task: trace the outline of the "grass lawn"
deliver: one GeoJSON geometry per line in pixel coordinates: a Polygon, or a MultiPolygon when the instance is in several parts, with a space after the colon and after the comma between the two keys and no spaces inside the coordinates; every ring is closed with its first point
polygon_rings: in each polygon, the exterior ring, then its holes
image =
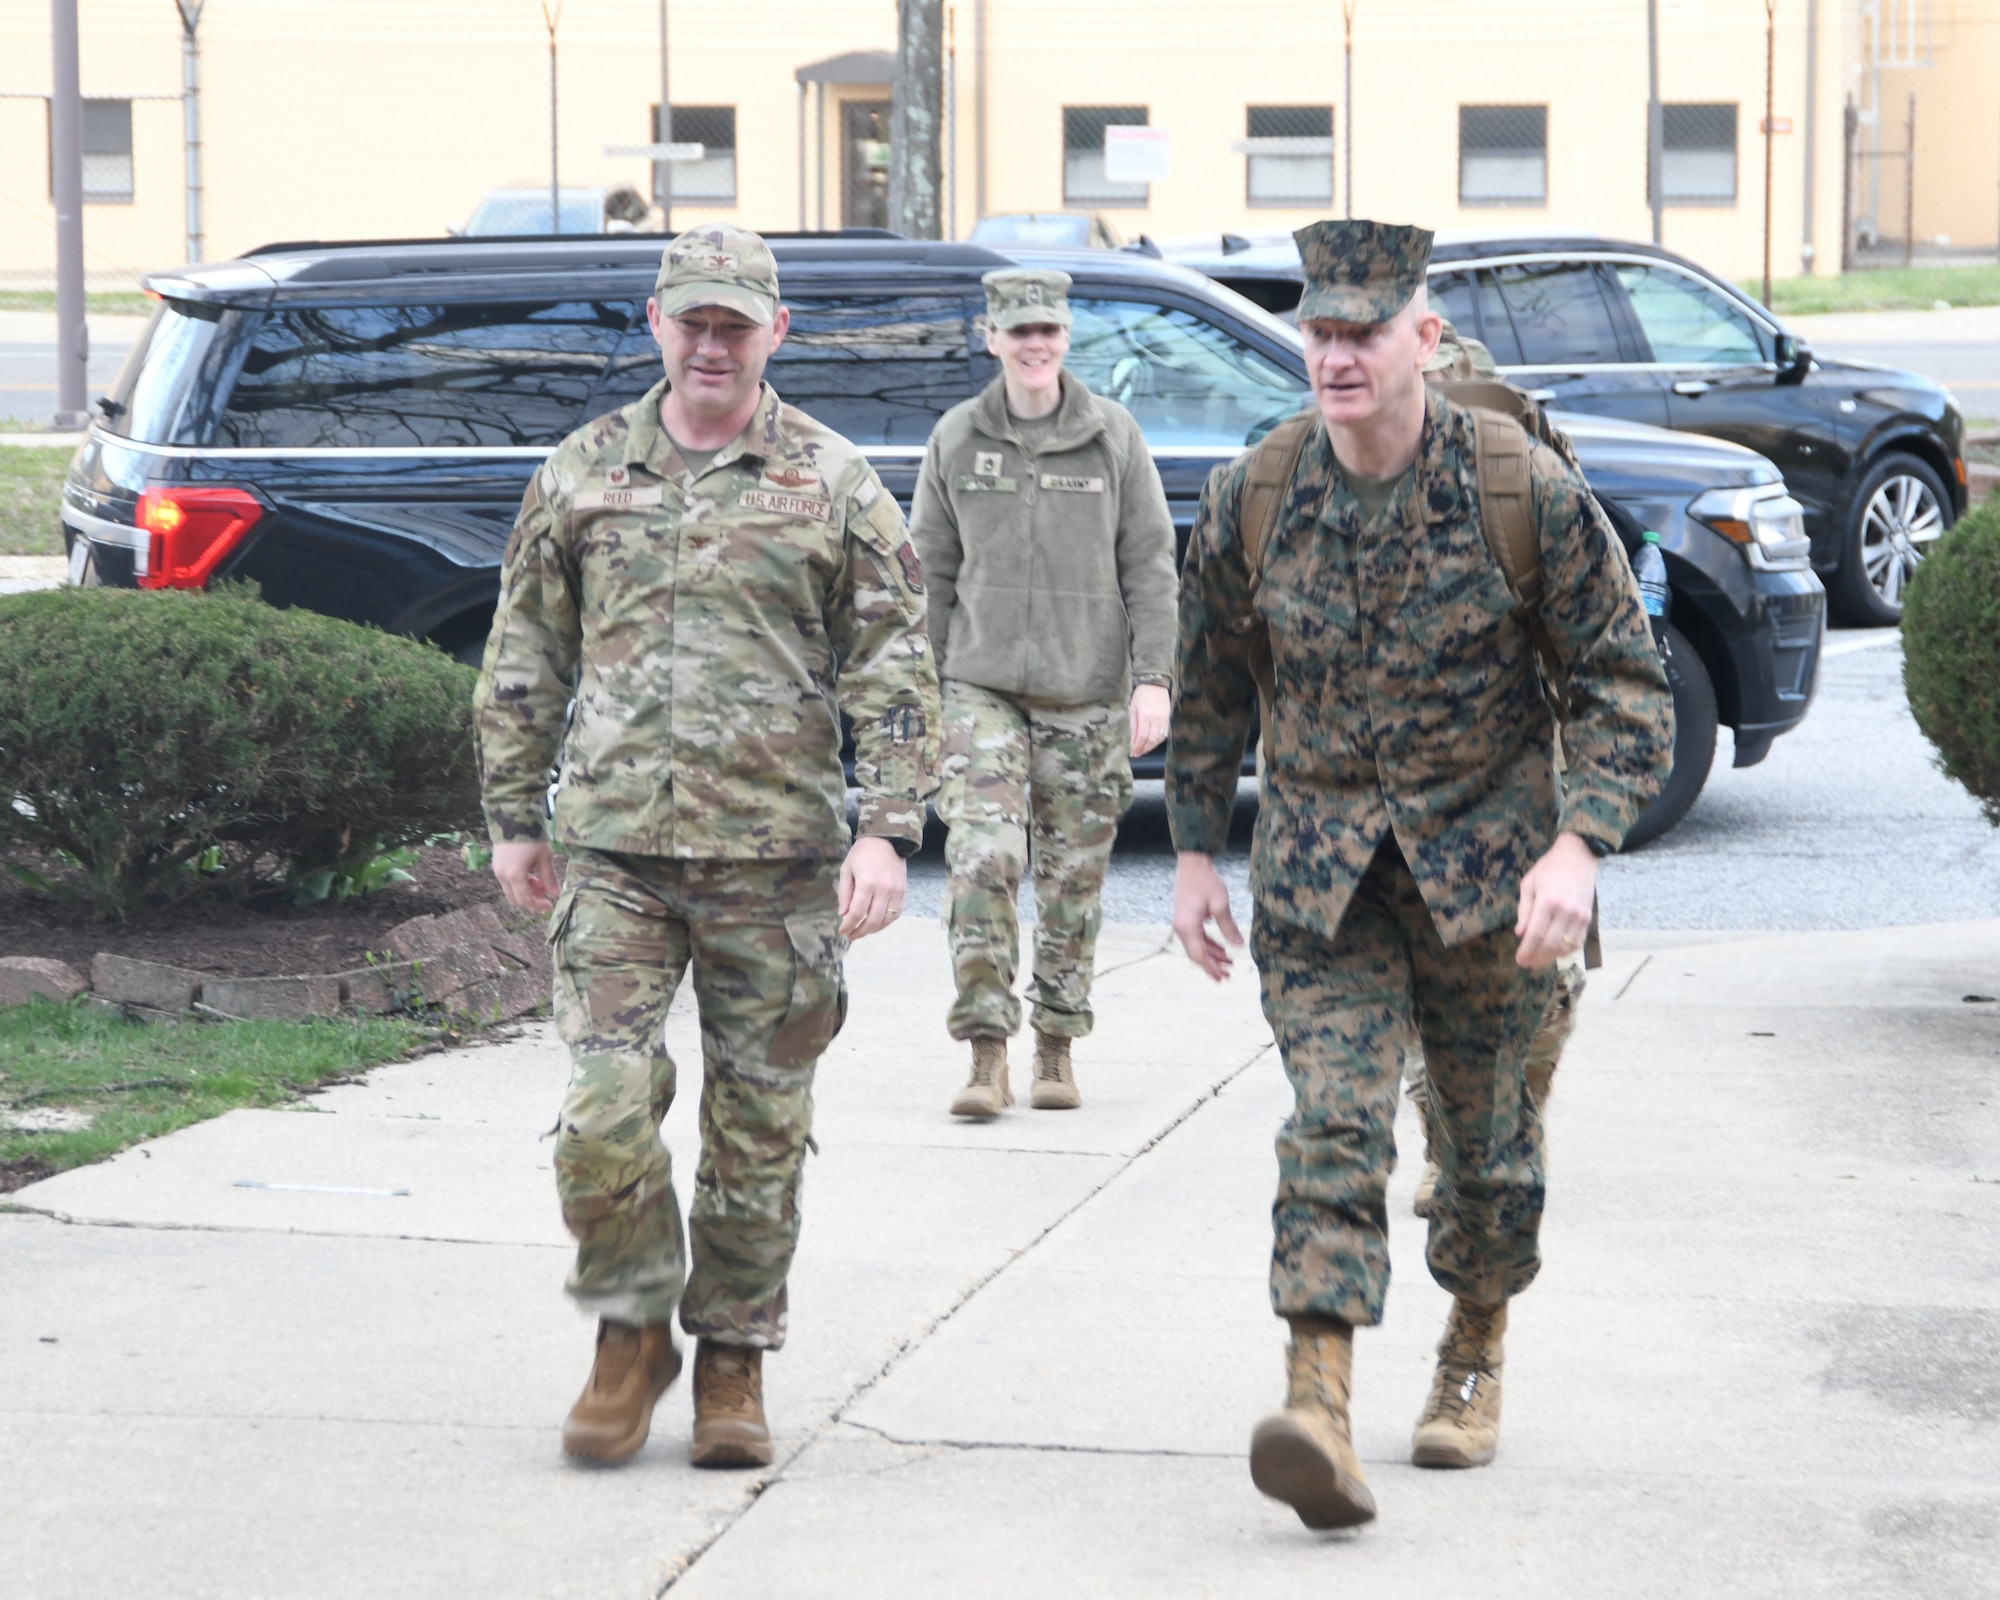
{"type": "Polygon", "coordinates": [[[404,1019],[323,1020],[303,1023],[245,1022],[136,1023],[93,1007],[36,1002],[0,1010],[0,1124],[36,1113],[79,1113],[92,1119],[87,1127],[38,1131],[0,1125],[0,1193],[26,1181],[105,1158],[135,1143],[239,1107],[269,1106],[398,1057],[438,1035],[435,1029],[404,1019]]]}
{"type": "MultiPolygon", "coordinates": [[[[1941,300],[1955,307],[2000,304],[2000,265],[1946,267],[1919,267],[1773,280],[1771,309],[1779,315],[1810,315],[1827,313],[1931,308],[1941,300]]],[[[1761,282],[1752,281],[1738,285],[1755,300],[1761,295],[1761,282]]]]}
{"type": "MultiPolygon", "coordinates": [[[[86,314],[113,315],[150,315],[157,303],[135,290],[130,292],[87,293],[86,298],[86,314]]],[[[0,310],[54,312],[57,308],[55,291],[13,290],[0,290],[0,310]]]]}
{"type": "Polygon", "coordinates": [[[0,555],[61,555],[63,549],[57,514],[62,484],[73,450],[66,447],[0,447],[0,555]]]}

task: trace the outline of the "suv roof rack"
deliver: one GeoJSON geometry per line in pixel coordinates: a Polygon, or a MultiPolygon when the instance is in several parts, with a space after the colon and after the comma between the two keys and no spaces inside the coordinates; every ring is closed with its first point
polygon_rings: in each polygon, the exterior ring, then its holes
{"type": "MultiPolygon", "coordinates": [[[[308,251],[398,247],[472,247],[511,244],[600,245],[607,242],[658,240],[667,242],[679,234],[622,231],[614,233],[483,235],[448,234],[444,235],[370,239],[318,240],[291,240],[266,243],[241,253],[241,259],[308,251]]],[[[901,241],[908,237],[895,230],[873,227],[851,227],[828,230],[772,230],[759,233],[767,240],[816,239],[854,239],[901,241]]]]}

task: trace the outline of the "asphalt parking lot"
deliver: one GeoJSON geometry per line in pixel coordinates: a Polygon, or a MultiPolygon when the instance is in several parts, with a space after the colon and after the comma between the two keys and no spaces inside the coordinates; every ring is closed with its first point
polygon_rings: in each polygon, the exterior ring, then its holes
{"type": "MultiPolygon", "coordinates": [[[[1607,862],[1600,883],[1605,924],[1622,929],[1840,930],[1917,924],[2000,916],[2000,835],[1965,792],[1939,772],[1903,698],[1900,641],[1887,631],[1842,630],[1831,634],[1816,703],[1799,729],[1777,741],[1763,764],[1740,771],[1730,768],[1730,734],[1724,729],[1709,785],[1679,827],[1646,849],[1607,862]]],[[[1145,785],[1122,830],[1103,902],[1107,922],[1161,924],[1170,920],[1173,859],[1159,784],[1145,785]]],[[[1239,803],[1234,850],[1223,866],[1240,916],[1247,911],[1247,845],[1255,801],[1246,783],[1239,803]]],[[[936,916],[943,882],[943,856],[934,843],[912,864],[911,913],[936,916]]]]}

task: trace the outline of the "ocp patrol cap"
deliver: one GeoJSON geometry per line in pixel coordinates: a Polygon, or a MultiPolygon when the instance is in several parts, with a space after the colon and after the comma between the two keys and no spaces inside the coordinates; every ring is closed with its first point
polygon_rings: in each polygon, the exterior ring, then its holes
{"type": "Polygon", "coordinates": [[[981,283],[986,292],[989,323],[1003,329],[1043,323],[1069,328],[1073,320],[1065,293],[1072,282],[1070,274],[1054,269],[1013,268],[992,270],[982,276],[981,283]]]}
{"type": "Polygon", "coordinates": [[[1293,233],[1304,269],[1305,287],[1296,313],[1299,321],[1322,319],[1365,324],[1385,322],[1408,304],[1424,281],[1434,236],[1429,229],[1360,220],[1315,222],[1293,233]]]}
{"type": "Polygon", "coordinates": [[[772,324],[780,297],[776,262],[766,242],[753,231],[714,223],[685,231],[666,246],[656,278],[655,293],[660,314],[667,318],[697,307],[712,306],[735,311],[762,325],[772,324]]]}

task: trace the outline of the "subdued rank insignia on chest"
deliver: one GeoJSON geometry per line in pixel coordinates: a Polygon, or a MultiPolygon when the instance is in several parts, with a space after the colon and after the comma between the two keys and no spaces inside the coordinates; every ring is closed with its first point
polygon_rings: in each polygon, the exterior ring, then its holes
{"type": "Polygon", "coordinates": [[[777,469],[767,469],[760,480],[760,486],[794,492],[818,485],[818,476],[814,472],[791,467],[777,469]]]}
{"type": "Polygon", "coordinates": [[[1072,476],[1044,473],[1040,477],[1040,486],[1044,489],[1061,492],[1099,494],[1104,493],[1104,479],[1100,477],[1082,476],[1072,476]]]}
{"type": "Polygon", "coordinates": [[[924,592],[924,578],[921,562],[912,542],[906,539],[897,549],[896,556],[906,584],[912,592],[920,594],[924,592]]]}
{"type": "Polygon", "coordinates": [[[961,475],[956,481],[956,488],[962,492],[990,492],[1013,493],[1017,490],[1016,480],[1011,477],[961,475]]]}
{"type": "Polygon", "coordinates": [[[759,489],[743,491],[739,498],[739,504],[748,509],[819,522],[829,522],[832,517],[832,502],[823,496],[772,492],[759,489]]]}
{"type": "Polygon", "coordinates": [[[1004,455],[1000,452],[976,452],[974,458],[974,474],[983,477],[994,477],[1001,473],[1004,455]]]}
{"type": "Polygon", "coordinates": [[[645,486],[606,487],[602,489],[579,490],[575,495],[572,503],[575,510],[580,512],[659,508],[663,503],[663,490],[659,484],[645,486]]]}

